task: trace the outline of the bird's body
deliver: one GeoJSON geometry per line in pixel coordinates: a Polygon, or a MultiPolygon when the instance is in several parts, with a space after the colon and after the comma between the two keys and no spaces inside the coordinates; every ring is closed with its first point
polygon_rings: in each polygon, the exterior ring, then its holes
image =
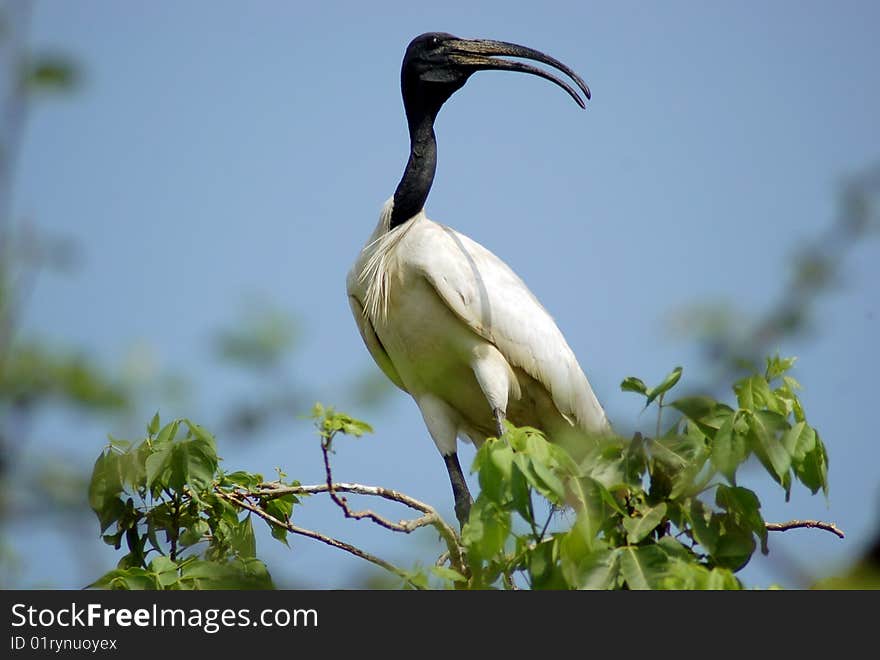
{"type": "Polygon", "coordinates": [[[574,355],[551,316],[508,265],[476,241],[427,218],[423,209],[436,169],[436,140],[432,125],[441,106],[478,69],[505,69],[537,74],[563,87],[583,107],[584,103],[571,86],[545,71],[523,63],[493,58],[501,54],[538,60],[566,72],[589,99],[589,90],[575,73],[544,53],[506,42],[461,39],[444,33],[429,33],[416,38],[408,46],[401,73],[401,83],[411,140],[410,158],[393,197],[383,207],[378,224],[347,276],[347,289],[352,311],[367,349],[388,378],[414,398],[449,471],[460,524],[465,525],[471,500],[457,457],[458,437],[480,444],[489,436],[501,436],[505,417],[518,426],[533,426],[546,432],[551,439],[568,432],[600,433],[608,429],[607,418],[574,355]]]}
{"type": "Polygon", "coordinates": [[[511,268],[486,248],[457,231],[428,219],[423,212],[391,231],[387,226],[393,200],[389,200],[381,215],[379,225],[349,273],[347,282],[352,310],[368,349],[390,380],[414,397],[440,453],[447,455],[456,451],[456,437],[478,443],[498,434],[494,410],[501,410],[516,426],[533,426],[553,435],[556,430],[573,428],[595,433],[607,428],[606,417],[575,357],[553,319],[511,268]]]}

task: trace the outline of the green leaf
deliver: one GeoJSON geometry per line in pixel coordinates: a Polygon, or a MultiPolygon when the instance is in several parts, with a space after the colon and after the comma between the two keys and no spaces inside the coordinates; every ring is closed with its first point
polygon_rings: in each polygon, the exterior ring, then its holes
{"type": "Polygon", "coordinates": [[[154,415],[151,421],[147,427],[147,431],[148,435],[153,436],[157,433],[160,427],[160,418],[158,410],[154,415]]]}
{"type": "Polygon", "coordinates": [[[317,402],[313,407],[311,417],[315,421],[316,427],[322,437],[328,440],[338,433],[359,437],[366,433],[372,433],[373,429],[369,424],[344,413],[337,412],[331,407],[325,407],[317,402]]]}
{"type": "Polygon", "coordinates": [[[180,492],[187,484],[197,490],[205,489],[210,487],[218,467],[219,461],[213,439],[200,436],[174,444],[171,462],[171,473],[170,486],[180,492]]]}
{"type": "Polygon", "coordinates": [[[720,532],[720,526],[717,520],[703,502],[697,499],[692,499],[690,506],[687,512],[694,538],[706,551],[709,555],[713,554],[717,546],[720,532]]]}
{"type": "Polygon", "coordinates": [[[88,586],[92,588],[119,590],[158,590],[160,587],[155,574],[141,567],[130,567],[128,568],[112,570],[88,586]]]}
{"type": "Polygon", "coordinates": [[[664,501],[656,506],[648,509],[642,516],[637,518],[629,517],[623,519],[623,525],[627,533],[627,541],[631,544],[637,544],[655,529],[662,521],[666,514],[667,506],[664,501]]]}
{"type": "Polygon", "coordinates": [[[556,558],[556,550],[557,546],[555,538],[545,538],[543,542],[538,543],[525,554],[525,558],[528,570],[529,581],[533,590],[554,590],[563,589],[568,586],[556,558]]]}
{"type": "Polygon", "coordinates": [[[189,524],[179,538],[180,544],[185,547],[193,545],[203,540],[203,537],[211,531],[206,520],[198,518],[189,524]]]}
{"type": "Polygon", "coordinates": [[[709,570],[702,588],[706,590],[738,590],[742,589],[742,585],[730,570],[722,568],[714,568],[709,570]]]}
{"type": "Polygon", "coordinates": [[[252,522],[251,515],[247,515],[234,529],[230,539],[231,546],[236,553],[243,559],[255,558],[256,554],[256,542],[252,522]]]}
{"type": "Polygon", "coordinates": [[[25,87],[32,91],[65,91],[71,89],[76,84],[76,71],[69,59],[60,56],[53,55],[42,57],[34,62],[30,63],[23,76],[25,87]]]}
{"type": "Polygon", "coordinates": [[[798,464],[795,469],[798,478],[814,495],[821,487],[826,497],[828,494],[828,483],[827,479],[828,461],[827,451],[817,432],[815,434],[815,447],[805,455],[803,461],[798,464]]]}
{"type": "Polygon", "coordinates": [[[711,397],[700,395],[690,396],[680,398],[668,404],[679,411],[687,417],[696,422],[701,420],[712,413],[718,405],[717,401],[711,397]]]}
{"type": "Polygon", "coordinates": [[[738,467],[749,457],[749,445],[747,439],[734,430],[735,416],[729,416],[716,433],[712,445],[710,459],[713,466],[727,478],[730,483],[735,485],[735,474],[738,467]]]}
{"type": "Polygon", "coordinates": [[[751,448],[774,479],[785,486],[785,478],[791,466],[791,456],[776,434],[788,430],[789,425],[782,415],[767,410],[759,410],[748,416],[751,448]]]}
{"type": "Polygon", "coordinates": [[[172,442],[175,438],[180,424],[180,420],[173,420],[173,421],[165,425],[159,432],[156,439],[156,444],[162,444],[172,442]]]}
{"type": "Polygon", "coordinates": [[[716,504],[721,508],[727,510],[736,525],[752,531],[761,541],[762,554],[768,554],[767,539],[768,534],[765,522],[760,512],[760,501],[754,492],[748,489],[740,487],[728,487],[722,484],[716,488],[716,504]]]}
{"type": "Polygon", "coordinates": [[[98,518],[102,534],[114,522],[120,518],[125,510],[125,504],[119,496],[122,492],[122,477],[120,473],[120,455],[111,449],[101,453],[94,464],[88,492],[89,504],[98,518]]]}
{"type": "Polygon", "coordinates": [[[578,568],[578,579],[574,582],[579,589],[592,590],[606,590],[616,588],[619,583],[621,571],[620,565],[621,549],[603,549],[590,554],[583,560],[578,568]]]}
{"type": "Polygon", "coordinates": [[[449,582],[466,582],[467,578],[457,571],[451,568],[443,566],[433,566],[430,571],[438,577],[449,582]]]}
{"type": "MultiPolygon", "coordinates": [[[[277,519],[285,523],[289,522],[289,520],[294,504],[298,499],[293,495],[287,495],[276,498],[266,501],[264,507],[265,511],[277,519]]],[[[275,539],[280,541],[286,545],[289,545],[287,540],[288,530],[275,524],[266,521],[269,525],[271,534],[275,539]]]]}
{"type": "Polygon", "coordinates": [[[645,384],[641,379],[634,377],[627,377],[621,382],[620,387],[622,391],[635,392],[647,396],[647,388],[645,384]]]}
{"type": "Polygon", "coordinates": [[[513,461],[513,452],[506,442],[502,441],[489,439],[483,445],[478,452],[474,462],[474,467],[478,472],[481,492],[498,504],[502,504],[506,500],[512,475],[513,461]]]}
{"type": "Polygon", "coordinates": [[[541,485],[538,490],[553,503],[557,505],[563,505],[565,500],[565,488],[563,483],[559,476],[544,463],[534,459],[531,464],[536,476],[540,479],[541,485]]]}
{"type": "Polygon", "coordinates": [[[273,584],[264,563],[257,559],[241,559],[227,562],[196,560],[184,565],[182,569],[181,581],[189,581],[196,589],[271,589],[273,584]]]}
{"type": "Polygon", "coordinates": [[[178,565],[168,557],[159,555],[150,562],[150,571],[156,575],[156,579],[158,583],[162,588],[166,588],[178,581],[178,565]]]}
{"type": "Polygon", "coordinates": [[[668,557],[662,549],[655,545],[645,546],[626,546],[620,549],[620,571],[630,590],[642,590],[658,588],[664,576],[668,562],[668,557]]]}
{"type": "Polygon", "coordinates": [[[734,524],[723,525],[723,530],[719,537],[712,556],[716,563],[721,566],[736,571],[741,569],[748,562],[755,550],[755,541],[751,530],[740,527],[734,524]]]}
{"type": "Polygon", "coordinates": [[[223,485],[234,484],[247,489],[254,488],[263,481],[262,475],[250,473],[245,471],[237,471],[223,475],[223,485]]]}
{"type": "Polygon", "coordinates": [[[672,558],[669,563],[663,585],[664,589],[689,590],[737,590],[743,587],[729,569],[715,568],[709,569],[692,561],[672,558]]]}
{"type": "Polygon", "coordinates": [[[162,488],[168,485],[168,477],[172,456],[172,447],[166,444],[148,456],[145,462],[146,484],[149,489],[162,488]]]}
{"type": "Polygon", "coordinates": [[[470,562],[491,558],[500,553],[509,534],[511,525],[510,514],[488,499],[479,497],[471,509],[470,517],[462,532],[462,541],[468,551],[468,557],[470,562]]]}
{"type": "Polygon", "coordinates": [[[534,522],[533,517],[534,511],[531,502],[531,491],[529,490],[528,481],[519,468],[512,470],[510,483],[511,505],[514,510],[527,522],[534,522]]]}
{"type": "Polygon", "coordinates": [[[796,469],[815,448],[817,435],[813,427],[809,426],[803,420],[797,423],[783,435],[782,440],[783,445],[791,456],[793,465],[796,469]]]}
{"type": "Polygon", "coordinates": [[[582,510],[578,514],[571,528],[560,535],[558,545],[560,566],[563,574],[570,585],[580,585],[583,579],[582,574],[585,569],[585,558],[593,551],[595,540],[595,534],[589,514],[582,510]]]}
{"type": "Polygon", "coordinates": [[[582,470],[585,474],[602,483],[606,488],[613,489],[622,485],[633,486],[640,486],[645,469],[645,456],[641,446],[620,438],[601,439],[592,449],[587,452],[582,462],[582,470]]]}
{"type": "Polygon", "coordinates": [[[775,410],[778,404],[775,396],[771,391],[768,382],[762,377],[758,375],[752,375],[737,382],[734,388],[740,408],[747,410],[754,411],[766,408],[775,410]]]}
{"type": "Polygon", "coordinates": [[[791,369],[797,359],[796,357],[782,358],[781,359],[778,354],[775,356],[766,358],[766,367],[765,376],[767,381],[771,381],[781,376],[791,369]]]}
{"type": "Polygon", "coordinates": [[[654,458],[651,473],[652,481],[661,470],[668,481],[669,491],[666,496],[670,499],[676,499],[698,488],[696,480],[709,457],[710,452],[704,435],[695,427],[688,426],[689,431],[693,431],[687,435],[662,438],[651,443],[651,452],[654,458]]]}
{"type": "Polygon", "coordinates": [[[682,372],[682,367],[679,366],[667,375],[661,383],[647,392],[646,407],[652,403],[657,397],[671,389],[680,379],[682,372]]]}

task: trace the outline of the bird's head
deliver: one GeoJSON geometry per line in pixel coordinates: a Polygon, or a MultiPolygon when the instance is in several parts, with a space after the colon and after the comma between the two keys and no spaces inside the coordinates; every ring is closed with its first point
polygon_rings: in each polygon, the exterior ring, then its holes
{"type": "Polygon", "coordinates": [[[540,76],[563,88],[581,107],[585,109],[585,102],[572,85],[548,71],[517,60],[500,59],[505,56],[532,60],[545,64],[562,72],[573,81],[586,98],[590,99],[590,90],[584,81],[571,69],[557,60],[539,51],[513,43],[480,39],[463,39],[447,33],[433,32],[420,35],[411,41],[404,56],[401,72],[401,82],[404,101],[408,108],[412,105],[417,105],[436,114],[442,104],[456,91],[461,88],[472,74],[481,70],[497,70],[516,71],[540,76]]]}

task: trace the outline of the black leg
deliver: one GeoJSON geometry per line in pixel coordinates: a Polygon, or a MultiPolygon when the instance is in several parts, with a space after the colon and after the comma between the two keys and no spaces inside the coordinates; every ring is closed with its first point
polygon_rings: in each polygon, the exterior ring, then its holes
{"type": "Polygon", "coordinates": [[[467,485],[456,452],[443,457],[448,471],[453,492],[455,512],[461,528],[462,528],[468,519],[472,502],[472,498],[467,485]]]}
{"type": "Polygon", "coordinates": [[[500,440],[504,433],[504,422],[506,418],[505,412],[499,408],[495,408],[493,411],[496,423],[497,436],[500,440]]]}

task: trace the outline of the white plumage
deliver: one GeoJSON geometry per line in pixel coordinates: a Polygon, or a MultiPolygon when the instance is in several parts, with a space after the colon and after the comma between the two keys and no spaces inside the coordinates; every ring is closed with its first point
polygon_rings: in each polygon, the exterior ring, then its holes
{"type": "Polygon", "coordinates": [[[536,426],[549,434],[567,428],[596,433],[609,428],[606,416],[574,355],[551,316],[507,264],[478,243],[452,229],[428,219],[423,211],[401,226],[388,230],[394,200],[388,200],[383,208],[378,225],[347,276],[347,290],[354,317],[366,345],[379,367],[396,385],[414,397],[432,437],[443,456],[456,452],[456,437],[479,443],[496,434],[493,411],[501,409],[514,424],[536,426]]]}

